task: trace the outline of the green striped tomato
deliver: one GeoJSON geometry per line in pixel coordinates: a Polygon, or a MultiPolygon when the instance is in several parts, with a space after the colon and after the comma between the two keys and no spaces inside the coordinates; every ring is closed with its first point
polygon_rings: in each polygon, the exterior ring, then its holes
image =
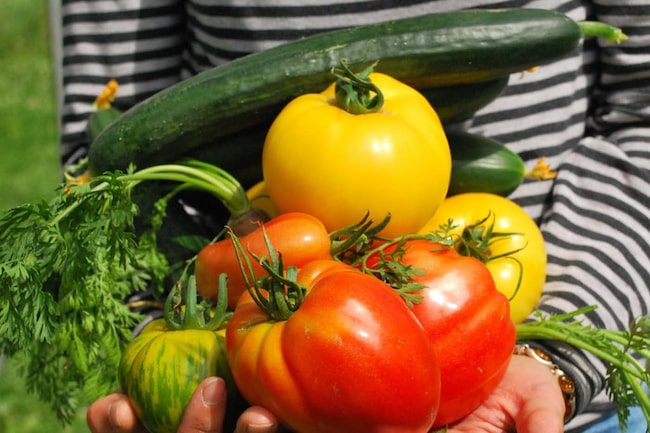
{"type": "Polygon", "coordinates": [[[230,380],[230,372],[224,353],[224,330],[216,332],[199,330],[169,330],[164,319],[158,319],[147,326],[140,335],[133,340],[126,349],[119,365],[118,376],[121,387],[129,397],[142,424],[151,432],[164,433],[175,433],[181,421],[185,409],[196,387],[206,377],[218,375],[230,380]]]}
{"type": "MultiPolygon", "coordinates": [[[[202,380],[211,376],[220,376],[226,381],[228,394],[227,419],[233,423],[242,408],[243,402],[234,383],[225,353],[225,325],[212,330],[211,324],[204,326],[192,316],[196,314],[195,305],[190,304],[183,306],[183,317],[187,318],[182,325],[176,326],[168,317],[156,320],[147,325],[140,334],[129,343],[123,352],[118,369],[118,380],[122,389],[128,396],[140,421],[148,431],[158,433],[175,433],[180,425],[185,409],[194,391],[202,380]]],[[[195,290],[189,294],[196,298],[195,285],[189,284],[195,290]]],[[[227,301],[225,297],[222,302],[225,307],[227,301]]]]}

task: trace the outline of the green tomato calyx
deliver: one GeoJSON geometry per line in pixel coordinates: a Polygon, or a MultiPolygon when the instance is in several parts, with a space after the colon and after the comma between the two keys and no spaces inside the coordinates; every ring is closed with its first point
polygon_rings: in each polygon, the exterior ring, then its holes
{"type": "Polygon", "coordinates": [[[287,320],[300,306],[306,294],[306,288],[296,282],[298,269],[293,266],[285,267],[281,254],[277,252],[271,243],[262,224],[259,229],[263,231],[265,241],[268,252],[268,256],[261,257],[251,253],[252,258],[258,262],[267,273],[261,277],[256,276],[253,268],[251,259],[244,249],[237,236],[229,228],[229,234],[239,261],[240,268],[250,295],[260,309],[271,319],[279,321],[287,320]]]}
{"type": "Polygon", "coordinates": [[[226,280],[227,282],[227,274],[222,273],[219,278],[219,287],[217,303],[214,307],[209,303],[205,301],[198,302],[196,283],[194,276],[190,276],[185,279],[181,278],[178,283],[174,286],[165,303],[164,317],[170,330],[203,330],[214,331],[219,329],[226,323],[230,316],[227,310],[228,301],[226,280]],[[187,284],[183,284],[184,279],[187,284]]]}
{"type": "MultiPolygon", "coordinates": [[[[517,235],[523,236],[523,233],[515,232],[500,232],[494,231],[494,215],[491,210],[486,217],[473,224],[466,226],[456,241],[455,246],[456,250],[462,255],[476,258],[485,264],[497,259],[506,258],[510,260],[517,266],[519,273],[517,284],[515,289],[508,301],[512,301],[518,293],[522,283],[524,268],[522,262],[513,255],[527,247],[525,246],[497,255],[492,254],[491,248],[492,244],[517,235]]],[[[441,227],[442,230],[447,232],[454,228],[454,222],[450,220],[447,224],[441,227]]]]}
{"type": "Polygon", "coordinates": [[[373,71],[375,64],[370,66],[358,74],[350,70],[346,63],[342,61],[339,68],[333,68],[332,73],[336,76],[335,93],[336,103],[338,107],[352,114],[365,114],[378,112],[383,106],[384,102],[384,98],[380,89],[370,80],[369,76],[373,71]]]}

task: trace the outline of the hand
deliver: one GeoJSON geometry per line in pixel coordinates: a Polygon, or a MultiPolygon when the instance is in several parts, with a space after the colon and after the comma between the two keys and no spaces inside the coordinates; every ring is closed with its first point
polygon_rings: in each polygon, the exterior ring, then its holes
{"type": "MultiPolygon", "coordinates": [[[[224,381],[219,378],[212,377],[204,380],[198,387],[188,405],[178,433],[231,433],[221,431],[225,414],[226,390],[224,381]]],[[[145,429],[139,424],[131,402],[125,394],[115,392],[92,403],[88,409],[87,416],[88,425],[92,433],[146,433],[145,429]]],[[[250,407],[239,418],[235,433],[275,433],[277,429],[277,421],[268,411],[259,407],[250,407]]]]}
{"type": "MultiPolygon", "coordinates": [[[[514,355],[501,383],[482,405],[465,418],[449,427],[446,433],[505,433],[515,431],[519,433],[562,433],[564,429],[564,401],[556,378],[547,367],[530,358],[514,355]]],[[[179,433],[211,433],[222,432],[225,402],[225,386],[222,380],[207,379],[198,388],[188,407],[179,433]],[[201,400],[201,391],[205,397],[201,400]]],[[[93,433],[121,432],[126,433],[145,432],[138,424],[134,411],[127,397],[119,393],[114,393],[93,403],[88,411],[88,423],[93,433]]],[[[279,430],[276,418],[263,408],[253,407],[248,409],[240,416],[235,433],[253,432],[258,433],[275,433],[279,430]]]]}
{"type": "Polygon", "coordinates": [[[564,427],[565,403],[557,379],[551,372],[549,368],[528,357],[513,355],[507,371],[501,383],[482,405],[464,419],[451,426],[446,433],[504,433],[508,432],[529,433],[563,433],[564,427]]]}

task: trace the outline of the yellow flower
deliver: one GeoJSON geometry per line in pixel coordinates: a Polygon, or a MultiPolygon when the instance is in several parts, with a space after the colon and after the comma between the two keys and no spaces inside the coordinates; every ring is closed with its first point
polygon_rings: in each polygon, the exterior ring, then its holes
{"type": "Polygon", "coordinates": [[[550,164],[546,163],[544,157],[541,157],[536,164],[531,170],[526,173],[526,177],[533,179],[540,180],[544,180],[553,179],[557,176],[557,172],[550,170],[550,164]]]}
{"type": "Polygon", "coordinates": [[[97,97],[93,105],[94,109],[108,109],[111,105],[118,90],[118,85],[117,80],[111,79],[101,93],[97,97]]]}

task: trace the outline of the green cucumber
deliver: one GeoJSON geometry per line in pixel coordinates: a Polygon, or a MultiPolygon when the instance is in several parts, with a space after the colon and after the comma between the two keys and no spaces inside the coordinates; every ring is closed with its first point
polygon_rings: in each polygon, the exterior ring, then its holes
{"type": "Polygon", "coordinates": [[[452,170],[448,196],[468,192],[487,192],[505,196],[513,192],[524,181],[526,170],[523,160],[515,153],[496,140],[484,136],[463,131],[450,130],[446,132],[452,156],[452,170]]]}
{"type": "Polygon", "coordinates": [[[123,113],[111,106],[107,108],[99,108],[90,114],[86,128],[87,136],[90,142],[94,141],[99,135],[105,129],[123,113]]]}
{"type": "Polygon", "coordinates": [[[428,100],[439,116],[443,124],[449,124],[465,120],[469,118],[477,111],[486,106],[500,95],[507,86],[509,79],[509,75],[505,75],[494,79],[478,82],[466,83],[422,89],[420,91],[428,100]]]}
{"type": "Polygon", "coordinates": [[[208,144],[192,149],[180,157],[184,158],[192,158],[218,166],[232,174],[246,189],[262,179],[262,168],[261,164],[263,147],[269,124],[256,128],[251,128],[245,131],[220,139],[218,144],[208,144]]]}
{"type": "Polygon", "coordinates": [[[438,86],[488,80],[550,62],[572,51],[580,42],[582,35],[580,25],[561,13],[538,9],[502,9],[498,10],[469,10],[401,19],[306,37],[265,51],[249,55],[199,74],[161,91],[127,111],[98,136],[91,144],[88,157],[91,173],[126,168],[131,162],[140,167],[173,160],[192,149],[207,143],[216,143],[221,138],[270,121],[289,100],[303,93],[320,91],[332,82],[331,68],[344,60],[355,70],[378,61],[376,69],[421,89],[438,86]]]}

